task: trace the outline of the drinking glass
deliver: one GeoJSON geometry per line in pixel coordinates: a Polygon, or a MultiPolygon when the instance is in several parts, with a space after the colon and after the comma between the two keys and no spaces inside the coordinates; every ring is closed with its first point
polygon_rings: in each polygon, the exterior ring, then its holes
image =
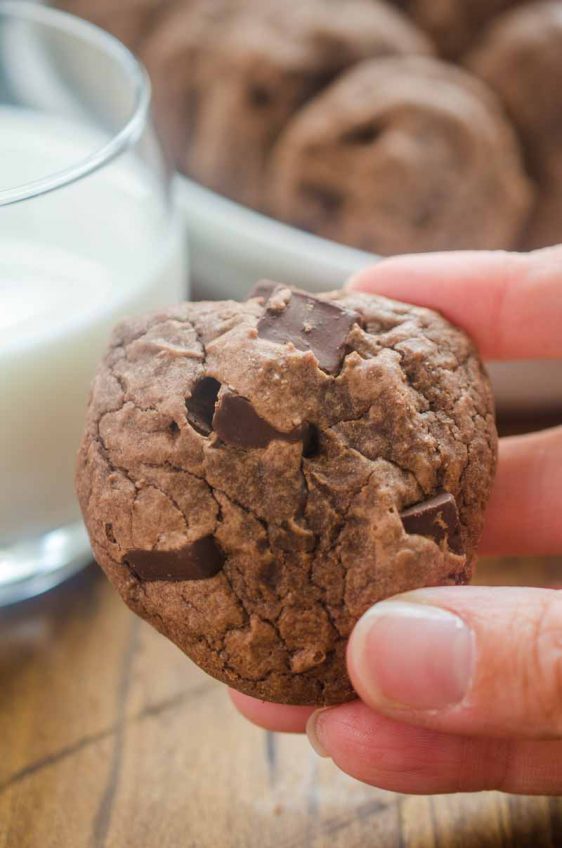
{"type": "Polygon", "coordinates": [[[152,126],[149,109],[150,89],[146,74],[132,55],[114,37],[77,18],[38,3],[0,1],[0,605],[30,597],[55,585],[87,563],[91,554],[74,493],[73,476],[89,385],[112,326],[120,317],[173,303],[187,296],[185,237],[174,203],[171,177],[152,126]]]}

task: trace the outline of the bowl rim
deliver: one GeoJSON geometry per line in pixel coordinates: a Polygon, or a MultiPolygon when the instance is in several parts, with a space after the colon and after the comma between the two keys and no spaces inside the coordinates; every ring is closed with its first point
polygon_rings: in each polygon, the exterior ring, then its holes
{"type": "Polygon", "coordinates": [[[379,261],[384,257],[318,235],[289,224],[229,198],[201,184],[180,172],[177,176],[179,199],[187,214],[189,227],[202,225],[202,213],[212,214],[215,221],[224,230],[228,229],[231,233],[244,239],[244,246],[240,242],[240,250],[246,252],[248,241],[259,244],[261,249],[267,244],[274,253],[292,253],[316,262],[321,254],[323,264],[334,263],[338,266],[362,267],[379,261]]]}

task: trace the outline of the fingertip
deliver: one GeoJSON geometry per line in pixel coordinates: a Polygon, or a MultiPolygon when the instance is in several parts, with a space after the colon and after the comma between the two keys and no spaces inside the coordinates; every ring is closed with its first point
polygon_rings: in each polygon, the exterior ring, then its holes
{"type": "Polygon", "coordinates": [[[306,733],[311,746],[318,756],[325,758],[329,758],[329,754],[324,747],[321,741],[320,731],[318,730],[321,713],[325,712],[327,708],[320,709],[314,711],[309,717],[306,726],[306,733]]]}
{"type": "Polygon", "coordinates": [[[461,619],[441,606],[428,603],[424,596],[413,592],[377,603],[366,612],[355,627],[348,644],[347,661],[351,680],[360,697],[374,709],[386,714],[411,714],[410,719],[418,711],[449,709],[462,701],[468,689],[473,669],[473,642],[471,632],[461,619]]]}
{"type": "Polygon", "coordinates": [[[377,285],[381,283],[385,278],[385,272],[388,265],[394,260],[391,258],[383,258],[374,264],[364,268],[350,276],[346,282],[344,287],[347,291],[354,292],[358,292],[377,293],[377,285]]]}
{"type": "Polygon", "coordinates": [[[348,283],[348,290],[381,295],[438,311],[452,323],[464,329],[473,340],[484,358],[501,360],[542,358],[557,359],[561,353],[559,312],[557,308],[560,288],[559,249],[551,249],[533,254],[511,253],[504,251],[470,251],[418,254],[391,257],[354,275],[348,283]]]}
{"type": "Polygon", "coordinates": [[[362,700],[357,699],[334,706],[317,709],[310,717],[307,723],[306,731],[312,746],[320,756],[329,757],[339,754],[342,742],[345,748],[348,737],[353,737],[360,743],[365,740],[364,732],[366,727],[371,727],[373,722],[385,720],[382,716],[378,716],[362,700]]]}
{"type": "Polygon", "coordinates": [[[317,712],[310,721],[314,724],[315,740],[324,756],[329,756],[340,769],[353,778],[385,790],[409,794],[424,794],[470,792],[495,789],[526,794],[560,794],[561,780],[559,764],[562,752],[562,742],[527,741],[511,739],[479,738],[468,735],[454,735],[403,723],[375,712],[360,700],[317,712]]]}
{"type": "Polygon", "coordinates": [[[369,291],[369,283],[368,281],[371,275],[371,269],[369,268],[352,275],[346,282],[344,286],[344,289],[351,292],[360,292],[369,291]]]}
{"type": "Polygon", "coordinates": [[[264,729],[278,732],[297,733],[304,733],[307,721],[311,714],[315,711],[314,707],[295,706],[278,704],[262,701],[229,688],[229,695],[234,706],[247,720],[264,729]]]}
{"type": "Polygon", "coordinates": [[[403,284],[409,292],[411,277],[421,270],[423,271],[428,267],[437,268],[449,257],[435,252],[434,254],[407,254],[383,258],[374,264],[355,273],[347,280],[345,287],[347,291],[363,292],[391,296],[394,290],[398,298],[403,284]]]}

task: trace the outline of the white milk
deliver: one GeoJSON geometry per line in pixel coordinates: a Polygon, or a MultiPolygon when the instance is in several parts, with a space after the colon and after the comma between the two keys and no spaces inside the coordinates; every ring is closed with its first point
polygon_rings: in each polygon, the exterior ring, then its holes
{"type": "MultiPolygon", "coordinates": [[[[75,457],[83,424],[88,387],[112,325],[122,316],[182,300],[186,296],[184,242],[179,224],[170,225],[149,174],[128,155],[72,186],[39,198],[0,208],[0,546],[74,521],[79,518],[73,487],[75,457]]],[[[99,147],[100,138],[62,120],[1,106],[0,111],[0,190],[67,168],[99,147]]]]}

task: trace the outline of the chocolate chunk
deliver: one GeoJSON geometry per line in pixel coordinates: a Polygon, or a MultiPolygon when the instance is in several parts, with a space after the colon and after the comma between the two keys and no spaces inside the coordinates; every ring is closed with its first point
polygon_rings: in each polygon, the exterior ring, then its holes
{"type": "Polygon", "coordinates": [[[213,427],[218,438],[227,444],[243,448],[265,448],[272,440],[280,440],[289,442],[308,441],[308,425],[300,425],[289,432],[279,431],[258,415],[250,401],[243,397],[227,391],[220,396],[213,419],[213,427]]]}
{"type": "Polygon", "coordinates": [[[320,437],[318,428],[314,424],[309,424],[305,426],[303,434],[303,456],[306,458],[317,456],[320,451],[320,437]]]}
{"type": "Polygon", "coordinates": [[[455,498],[449,493],[444,492],[405,510],[400,514],[406,533],[430,537],[438,544],[445,538],[451,551],[460,555],[464,553],[461,536],[459,516],[455,498]]]}
{"type": "Polygon", "coordinates": [[[191,544],[177,550],[167,551],[130,550],[124,560],[140,579],[146,581],[181,581],[206,579],[215,576],[222,568],[225,558],[213,535],[208,535],[191,544]]]}
{"type": "Polygon", "coordinates": [[[291,341],[298,350],[310,350],[315,356],[321,369],[332,375],[338,372],[345,354],[345,343],[352,326],[360,319],[356,313],[342,308],[334,303],[323,301],[300,292],[291,291],[289,299],[285,303],[269,302],[265,313],[258,323],[258,336],[281,345],[291,341]]]}
{"type": "Polygon", "coordinates": [[[266,301],[280,284],[276,282],[268,280],[260,280],[254,284],[248,293],[246,300],[254,298],[262,298],[266,301]]]}
{"type": "Polygon", "coordinates": [[[217,398],[221,385],[217,380],[211,377],[205,377],[196,384],[191,396],[186,402],[188,420],[195,430],[201,434],[206,436],[210,434],[212,427],[212,421],[217,398]]]}
{"type": "Polygon", "coordinates": [[[260,581],[264,583],[270,589],[275,590],[279,582],[281,574],[281,568],[278,560],[273,560],[263,563],[258,573],[260,581]]]}

